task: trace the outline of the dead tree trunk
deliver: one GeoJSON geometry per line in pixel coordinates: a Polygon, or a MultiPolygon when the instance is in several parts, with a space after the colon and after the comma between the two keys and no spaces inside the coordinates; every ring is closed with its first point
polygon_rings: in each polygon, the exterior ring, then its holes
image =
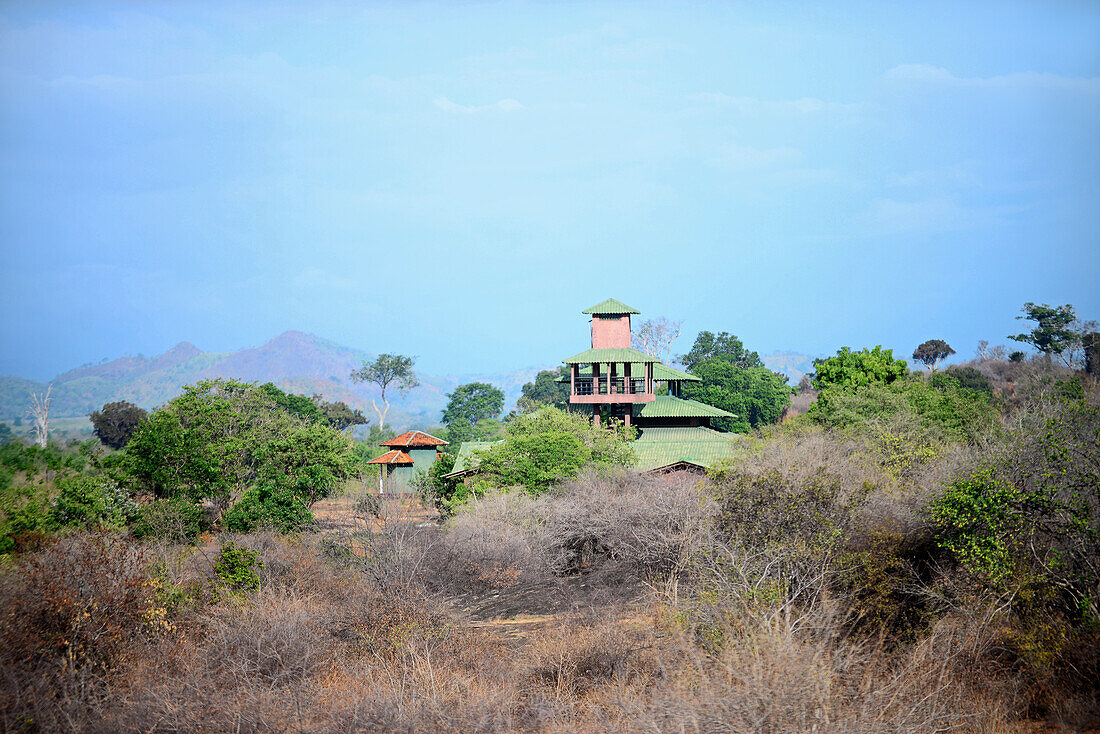
{"type": "Polygon", "coordinates": [[[27,413],[33,420],[33,430],[35,434],[35,444],[43,448],[47,447],[49,426],[49,406],[51,401],[52,383],[43,396],[31,391],[31,408],[27,413]]]}

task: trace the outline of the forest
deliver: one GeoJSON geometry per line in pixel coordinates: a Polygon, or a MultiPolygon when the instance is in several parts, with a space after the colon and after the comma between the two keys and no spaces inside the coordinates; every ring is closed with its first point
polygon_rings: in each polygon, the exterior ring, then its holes
{"type": "MultiPolygon", "coordinates": [[[[0,724],[4,731],[289,732],[398,731],[489,732],[1077,732],[1100,725],[1100,338],[1072,307],[1025,304],[1018,351],[981,341],[973,358],[940,367],[956,350],[939,338],[915,346],[911,365],[888,349],[842,347],[793,387],[729,332],[701,332],[679,363],[702,378],[687,396],[736,414],[722,428],[739,434],[736,453],[701,475],[634,473],[631,428],[570,412],[557,369],[540,372],[509,415],[498,387],[474,382],[454,389],[440,426],[422,427],[450,441],[432,468],[417,476],[415,498],[378,496],[371,460],[394,434],[382,405],[362,442],[348,430],[369,420],[342,403],[227,378],[196,383],[152,412],[115,402],[91,415],[97,438],[77,443],[24,442],[0,424],[0,724]],[[476,474],[462,481],[447,477],[462,441],[487,442],[476,474]]],[[[384,354],[355,374],[397,389],[416,389],[412,358],[384,354]]]]}

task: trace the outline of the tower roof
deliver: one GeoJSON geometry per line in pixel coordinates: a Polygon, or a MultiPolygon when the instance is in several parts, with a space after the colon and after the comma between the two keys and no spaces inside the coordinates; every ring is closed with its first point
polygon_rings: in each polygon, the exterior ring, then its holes
{"type": "Polygon", "coordinates": [[[417,430],[413,430],[400,435],[394,438],[379,444],[380,446],[405,448],[430,447],[442,445],[448,445],[447,441],[435,437],[422,431],[417,430]]]}
{"type": "Polygon", "coordinates": [[[613,315],[640,314],[641,312],[628,306],[613,298],[610,298],[581,312],[585,314],[600,315],[613,315]]]}

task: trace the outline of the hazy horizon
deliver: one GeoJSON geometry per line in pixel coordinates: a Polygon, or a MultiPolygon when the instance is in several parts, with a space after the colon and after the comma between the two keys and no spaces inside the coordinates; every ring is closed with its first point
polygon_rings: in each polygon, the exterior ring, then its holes
{"type": "Polygon", "coordinates": [[[586,307],[612,296],[652,316],[684,320],[678,353],[702,330],[733,332],[761,355],[783,350],[818,356],[882,343],[904,359],[923,340],[942,337],[967,359],[980,338],[1006,344],[1024,302],[1072,303],[1086,320],[1100,318],[1100,5],[1081,2],[930,3],[905,8],[864,1],[833,4],[523,3],[233,4],[12,2],[0,8],[0,289],[0,372],[44,381],[76,365],[138,353],[159,354],[184,340],[212,353],[259,345],[291,328],[366,351],[418,354],[418,368],[433,374],[471,374],[556,363],[587,345],[586,307]]]}

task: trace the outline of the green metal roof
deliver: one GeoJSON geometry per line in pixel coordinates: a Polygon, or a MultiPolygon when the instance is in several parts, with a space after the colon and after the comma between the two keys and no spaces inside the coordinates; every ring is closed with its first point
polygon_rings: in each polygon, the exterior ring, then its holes
{"type": "Polygon", "coordinates": [[[657,363],[656,359],[638,350],[631,348],[605,348],[601,349],[590,349],[562,361],[567,364],[600,363],[627,363],[657,363]]]}
{"type": "Polygon", "coordinates": [[[450,473],[446,476],[450,477],[456,474],[476,468],[479,462],[475,452],[488,449],[500,442],[463,442],[460,446],[457,454],[455,463],[450,473]]]}
{"type": "MultiPolygon", "coordinates": [[[[686,372],[680,371],[657,362],[653,366],[653,379],[657,381],[685,381],[702,382],[701,378],[686,372]]],[[[633,378],[638,378],[644,376],[644,363],[631,363],[631,373],[633,378]]],[[[579,376],[586,379],[591,377],[591,368],[582,366],[579,371],[579,376]]],[[[571,382],[569,374],[555,379],[560,383],[567,384],[571,382]]]]}
{"type": "Polygon", "coordinates": [[[737,434],[724,433],[701,427],[690,428],[676,427],[642,429],[640,437],[631,444],[637,458],[634,468],[639,471],[649,471],[683,462],[702,467],[710,467],[722,460],[732,458],[735,454],[740,438],[737,434]]]}
{"type": "Polygon", "coordinates": [[[685,418],[708,417],[737,417],[733,414],[706,404],[696,401],[664,395],[656,397],[655,401],[634,406],[634,415],[643,418],[685,418]]]}
{"type": "Polygon", "coordinates": [[[610,298],[581,312],[585,314],[606,315],[640,314],[640,311],[632,308],[615,299],[610,298]]]}

